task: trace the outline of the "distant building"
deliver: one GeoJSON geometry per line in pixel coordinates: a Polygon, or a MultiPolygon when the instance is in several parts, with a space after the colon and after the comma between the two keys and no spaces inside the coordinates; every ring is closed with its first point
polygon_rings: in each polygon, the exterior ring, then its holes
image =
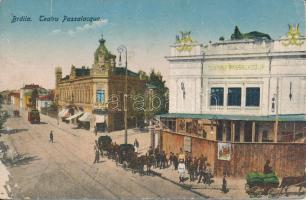
{"type": "Polygon", "coordinates": [[[49,94],[47,89],[43,88],[36,84],[28,84],[30,85],[26,85],[20,89],[20,108],[26,110],[28,110],[31,106],[31,100],[32,92],[35,90],[37,90],[38,94],[38,98],[40,96],[44,96],[49,94]]]}
{"type": "Polygon", "coordinates": [[[0,93],[2,97],[2,100],[4,104],[10,104],[11,103],[11,99],[9,95],[11,91],[9,90],[3,90],[5,91],[1,91],[0,93]]]}
{"type": "Polygon", "coordinates": [[[53,100],[53,95],[51,92],[51,94],[40,96],[36,99],[36,108],[40,111],[45,108],[49,108],[52,104],[54,99],[53,100]]]}
{"type": "Polygon", "coordinates": [[[12,106],[14,110],[19,110],[20,104],[20,92],[18,91],[12,91],[9,95],[11,99],[11,101],[10,101],[12,106]]]}
{"type": "MultiPolygon", "coordinates": [[[[86,127],[93,130],[95,126],[99,130],[115,130],[124,128],[123,96],[125,89],[125,67],[116,67],[115,56],[109,52],[105,45],[105,41],[103,38],[99,40],[99,46],[96,50],[94,56],[94,63],[91,68],[82,66],[84,67],[78,68],[72,65],[70,74],[62,78],[62,71],[60,67],[56,67],[56,80],[55,101],[61,109],[58,116],[70,120],[74,120],[75,118],[86,127]]],[[[135,126],[137,120],[134,115],[133,108],[133,95],[144,94],[145,82],[140,79],[137,73],[128,70],[128,122],[130,126],[135,126]]]]}

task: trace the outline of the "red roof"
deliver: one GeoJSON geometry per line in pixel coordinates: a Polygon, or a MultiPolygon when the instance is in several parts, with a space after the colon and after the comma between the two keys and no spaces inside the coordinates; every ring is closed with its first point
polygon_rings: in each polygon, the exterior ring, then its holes
{"type": "Polygon", "coordinates": [[[53,95],[52,94],[48,94],[50,95],[40,96],[37,98],[40,100],[46,101],[51,100],[49,101],[53,100],[53,95]]]}
{"type": "Polygon", "coordinates": [[[39,85],[33,84],[29,84],[31,85],[26,85],[25,84],[24,89],[32,89],[39,88],[39,85]]]}

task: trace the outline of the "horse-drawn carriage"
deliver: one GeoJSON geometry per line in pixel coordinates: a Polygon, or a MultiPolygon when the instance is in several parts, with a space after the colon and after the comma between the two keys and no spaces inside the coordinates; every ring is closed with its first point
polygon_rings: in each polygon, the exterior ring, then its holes
{"type": "Polygon", "coordinates": [[[124,167],[127,167],[135,155],[135,150],[133,145],[131,144],[121,144],[119,147],[118,157],[119,157],[118,159],[120,164],[123,164],[124,167]]]}
{"type": "Polygon", "coordinates": [[[245,186],[246,192],[252,197],[259,197],[263,195],[276,196],[279,194],[278,188],[279,184],[279,180],[277,176],[273,173],[266,174],[255,172],[250,172],[252,173],[248,173],[246,177],[247,182],[245,186]]]}
{"type": "Polygon", "coordinates": [[[99,150],[103,155],[103,153],[105,150],[108,155],[109,157],[110,155],[110,154],[112,147],[112,141],[111,137],[106,135],[107,136],[100,136],[98,139],[98,146],[99,150]]]}

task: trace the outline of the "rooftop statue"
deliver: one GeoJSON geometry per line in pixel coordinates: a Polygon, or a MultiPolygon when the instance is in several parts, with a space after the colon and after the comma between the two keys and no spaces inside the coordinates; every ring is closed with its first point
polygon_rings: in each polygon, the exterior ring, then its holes
{"type": "Polygon", "coordinates": [[[284,46],[291,46],[289,45],[297,46],[301,46],[304,42],[304,41],[299,39],[301,39],[301,34],[299,30],[299,23],[297,26],[289,25],[287,26],[289,26],[289,30],[286,36],[286,40],[283,43],[284,46]]]}
{"type": "Polygon", "coordinates": [[[180,31],[181,37],[178,35],[176,35],[176,44],[181,45],[176,48],[179,52],[184,51],[190,51],[192,50],[192,46],[190,44],[194,43],[194,42],[191,36],[191,31],[185,32],[181,31],[181,33],[180,31]]]}

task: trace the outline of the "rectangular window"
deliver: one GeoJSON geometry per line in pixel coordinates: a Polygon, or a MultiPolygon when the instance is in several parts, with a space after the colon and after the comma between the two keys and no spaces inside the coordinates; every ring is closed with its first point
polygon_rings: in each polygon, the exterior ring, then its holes
{"type": "Polygon", "coordinates": [[[258,87],[248,87],[250,88],[246,88],[246,106],[259,106],[260,98],[260,88],[258,87]]]}
{"type": "Polygon", "coordinates": [[[241,88],[228,88],[228,104],[226,105],[231,106],[241,106],[241,88]]]}
{"type": "Polygon", "coordinates": [[[97,90],[96,95],[96,102],[99,103],[104,103],[105,101],[105,91],[103,90],[97,90]]]}
{"type": "Polygon", "coordinates": [[[211,88],[210,101],[210,105],[213,106],[217,105],[219,106],[223,106],[224,96],[224,88],[211,88]]]}
{"type": "Polygon", "coordinates": [[[163,129],[166,130],[173,132],[176,132],[176,119],[166,118],[161,118],[162,126],[163,124],[163,129]]]}

